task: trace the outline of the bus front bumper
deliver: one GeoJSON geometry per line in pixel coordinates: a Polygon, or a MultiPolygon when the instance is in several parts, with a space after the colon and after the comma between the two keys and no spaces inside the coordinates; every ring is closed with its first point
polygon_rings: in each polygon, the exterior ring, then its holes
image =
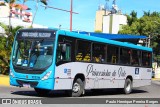
{"type": "Polygon", "coordinates": [[[10,85],[14,86],[23,87],[34,88],[38,88],[52,90],[54,89],[54,80],[50,78],[45,80],[30,80],[22,79],[10,76],[10,85]]]}

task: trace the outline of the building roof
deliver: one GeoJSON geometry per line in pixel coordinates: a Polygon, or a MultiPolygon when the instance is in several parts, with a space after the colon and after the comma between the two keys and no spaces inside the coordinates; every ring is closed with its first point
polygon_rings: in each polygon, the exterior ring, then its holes
{"type": "Polygon", "coordinates": [[[119,40],[124,39],[122,40],[127,39],[144,39],[148,37],[141,35],[134,35],[120,34],[112,34],[102,33],[88,32],[81,32],[73,31],[80,34],[86,34],[90,36],[98,37],[108,39],[115,40],[119,40]]]}
{"type": "Polygon", "coordinates": [[[11,4],[12,7],[18,8],[22,10],[27,10],[29,8],[25,5],[21,4],[11,4]]]}

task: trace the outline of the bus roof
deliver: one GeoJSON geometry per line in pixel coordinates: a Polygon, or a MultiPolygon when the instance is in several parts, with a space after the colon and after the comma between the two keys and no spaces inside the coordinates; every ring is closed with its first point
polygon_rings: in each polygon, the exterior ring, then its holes
{"type": "Polygon", "coordinates": [[[143,35],[136,35],[122,34],[116,34],[104,33],[90,32],[77,31],[73,31],[73,32],[81,34],[84,34],[96,37],[105,38],[103,39],[117,40],[123,40],[128,39],[126,40],[131,39],[133,40],[134,38],[134,40],[137,39],[135,40],[140,39],[146,39],[147,37],[143,35]]]}
{"type": "Polygon", "coordinates": [[[121,47],[126,47],[134,49],[145,50],[143,51],[148,51],[152,52],[152,48],[148,48],[148,47],[141,46],[126,42],[121,42],[113,40],[107,39],[96,37],[91,36],[84,34],[80,34],[73,32],[66,31],[62,30],[58,30],[57,33],[60,34],[67,36],[74,37],[76,38],[89,40],[103,43],[107,43],[112,45],[123,46],[121,47]]]}

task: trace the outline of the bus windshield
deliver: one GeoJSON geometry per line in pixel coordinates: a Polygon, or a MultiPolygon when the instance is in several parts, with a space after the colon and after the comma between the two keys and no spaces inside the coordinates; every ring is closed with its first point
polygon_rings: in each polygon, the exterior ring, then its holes
{"type": "Polygon", "coordinates": [[[54,39],[28,39],[24,38],[26,39],[18,39],[15,41],[15,45],[12,58],[13,62],[13,64],[16,68],[17,67],[25,69],[33,69],[31,70],[38,69],[44,69],[48,67],[52,64],[53,48],[54,43],[54,39]]]}

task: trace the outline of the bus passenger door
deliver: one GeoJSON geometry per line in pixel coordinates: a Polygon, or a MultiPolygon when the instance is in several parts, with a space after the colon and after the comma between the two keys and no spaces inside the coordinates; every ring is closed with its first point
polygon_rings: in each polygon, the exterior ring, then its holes
{"type": "Polygon", "coordinates": [[[71,45],[69,43],[65,42],[66,43],[61,43],[59,42],[57,47],[56,60],[56,68],[55,77],[57,78],[56,81],[58,81],[55,86],[55,89],[71,89],[72,87],[71,72],[71,66],[67,63],[71,62],[71,45]]]}

